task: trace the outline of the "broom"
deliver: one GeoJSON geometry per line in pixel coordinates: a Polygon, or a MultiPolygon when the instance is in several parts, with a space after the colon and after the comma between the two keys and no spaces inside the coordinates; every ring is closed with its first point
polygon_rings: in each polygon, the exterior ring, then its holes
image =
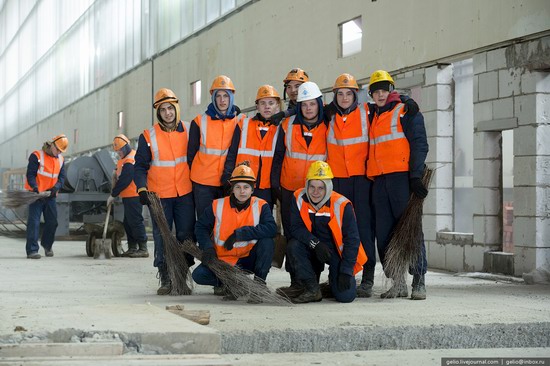
{"type": "MultiPolygon", "coordinates": [[[[395,227],[386,253],[384,269],[386,276],[396,281],[404,277],[410,266],[414,266],[420,258],[421,254],[422,238],[422,225],[423,203],[424,199],[418,198],[415,194],[411,194],[408,204],[403,214],[395,227]]],[[[433,169],[426,168],[423,174],[422,181],[425,187],[428,188],[433,175],[433,169]]]]}
{"type": "MultiPolygon", "coordinates": [[[[272,303],[278,305],[290,305],[290,300],[284,297],[271,293],[264,283],[251,278],[251,273],[242,270],[216,258],[208,266],[214,273],[217,277],[236,298],[248,295],[253,296],[260,299],[264,302],[272,303]]],[[[186,252],[201,261],[202,256],[202,252],[192,240],[187,239],[183,242],[173,247],[175,257],[186,265],[185,256],[186,252]]],[[[161,221],[166,222],[158,197],[154,194],[149,193],[149,197],[151,202],[151,212],[155,219],[159,216],[157,223],[161,221]]],[[[172,238],[171,241],[178,241],[168,230],[167,234],[172,238]]]]}
{"type": "Polygon", "coordinates": [[[2,196],[2,202],[3,206],[7,208],[14,209],[24,205],[28,205],[31,204],[39,199],[45,198],[50,196],[51,192],[50,191],[46,191],[38,193],[38,194],[34,192],[25,190],[7,190],[2,196]]]}
{"type": "Polygon", "coordinates": [[[191,291],[192,281],[189,275],[189,267],[183,251],[180,244],[169,228],[160,199],[154,192],[148,192],[148,196],[151,203],[149,207],[152,216],[159,228],[163,240],[166,262],[168,273],[172,283],[171,288],[170,295],[191,295],[191,291]]]}

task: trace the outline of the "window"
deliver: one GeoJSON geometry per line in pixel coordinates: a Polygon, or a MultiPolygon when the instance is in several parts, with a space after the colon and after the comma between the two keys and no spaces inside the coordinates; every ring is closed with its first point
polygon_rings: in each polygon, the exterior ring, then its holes
{"type": "Polygon", "coordinates": [[[117,121],[117,125],[118,129],[122,129],[123,125],[123,115],[124,115],[123,111],[119,111],[117,115],[118,115],[117,121]]]}
{"type": "Polygon", "coordinates": [[[362,35],[362,21],[361,17],[358,17],[346,22],[339,25],[340,39],[340,57],[346,57],[355,54],[359,53],[361,51],[362,35]]]}
{"type": "Polygon", "coordinates": [[[199,80],[192,83],[191,84],[192,103],[193,107],[201,104],[201,80],[199,80]]]}

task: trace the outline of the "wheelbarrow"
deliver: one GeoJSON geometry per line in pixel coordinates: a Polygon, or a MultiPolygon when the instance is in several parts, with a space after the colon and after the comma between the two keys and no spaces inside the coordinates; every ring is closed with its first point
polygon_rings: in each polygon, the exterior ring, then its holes
{"type": "Polygon", "coordinates": [[[105,231],[105,242],[110,246],[109,251],[111,251],[115,257],[120,257],[125,252],[122,246],[122,237],[125,235],[123,223],[117,220],[110,222],[108,220],[110,213],[109,206],[106,218],[106,225],[101,225],[93,223],[84,223],[84,230],[88,233],[88,237],[86,241],[86,254],[90,257],[94,257],[96,245],[101,244],[105,231]]]}

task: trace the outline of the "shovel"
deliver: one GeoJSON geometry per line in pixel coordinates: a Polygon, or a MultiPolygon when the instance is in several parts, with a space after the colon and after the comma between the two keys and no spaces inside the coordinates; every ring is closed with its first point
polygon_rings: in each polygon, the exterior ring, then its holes
{"type": "Polygon", "coordinates": [[[105,222],[104,226],[102,238],[101,242],[97,241],[95,242],[94,255],[94,259],[111,259],[111,250],[110,252],[111,245],[111,239],[106,239],[111,208],[112,204],[108,204],[105,222]]]}

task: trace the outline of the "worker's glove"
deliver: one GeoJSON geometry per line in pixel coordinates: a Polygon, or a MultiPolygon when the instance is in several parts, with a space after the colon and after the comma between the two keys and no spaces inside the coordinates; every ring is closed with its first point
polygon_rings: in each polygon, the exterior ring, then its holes
{"type": "Polygon", "coordinates": [[[234,244],[237,240],[236,239],[236,232],[234,232],[225,240],[224,244],[224,248],[227,250],[232,250],[234,246],[234,244]]]}
{"type": "Polygon", "coordinates": [[[352,276],[344,273],[339,273],[337,277],[337,287],[338,291],[342,292],[350,289],[351,287],[352,276]]]}
{"type": "Polygon", "coordinates": [[[322,108],[324,108],[323,112],[325,117],[329,122],[331,119],[337,112],[336,108],[333,103],[329,103],[322,108]]]}
{"type": "Polygon", "coordinates": [[[428,192],[428,190],[424,186],[420,178],[411,178],[409,181],[410,190],[414,193],[415,196],[421,199],[423,199],[427,196],[428,192]]]}
{"type": "Polygon", "coordinates": [[[419,107],[417,103],[411,98],[407,96],[401,95],[400,98],[401,102],[405,104],[404,110],[406,115],[412,116],[416,115],[419,111],[419,107]]]}
{"type": "Polygon", "coordinates": [[[201,261],[204,265],[208,265],[212,263],[217,257],[217,255],[215,249],[212,247],[211,247],[204,250],[203,250],[202,254],[201,261]]]}
{"type": "Polygon", "coordinates": [[[269,118],[269,121],[272,125],[277,126],[279,125],[281,121],[285,118],[285,114],[284,110],[273,115],[269,118]]]}
{"type": "Polygon", "coordinates": [[[58,190],[55,186],[47,190],[50,192],[50,198],[55,198],[57,195],[58,190]]]}
{"type": "Polygon", "coordinates": [[[331,257],[331,252],[328,244],[315,239],[310,241],[309,245],[314,249],[316,256],[320,262],[325,263],[329,261],[331,257]]]}
{"type": "Polygon", "coordinates": [[[107,200],[107,206],[109,206],[113,204],[115,200],[115,197],[111,196],[109,196],[107,200]]]}
{"type": "Polygon", "coordinates": [[[234,105],[235,109],[235,111],[236,115],[240,115],[241,113],[241,109],[236,105],[234,105]]]}
{"type": "Polygon", "coordinates": [[[141,204],[143,205],[147,205],[149,206],[151,204],[150,199],[149,199],[147,190],[144,190],[139,192],[139,199],[141,204]]]}
{"type": "Polygon", "coordinates": [[[37,193],[38,195],[39,192],[38,187],[34,187],[33,189],[32,187],[32,192],[37,193]]]}

